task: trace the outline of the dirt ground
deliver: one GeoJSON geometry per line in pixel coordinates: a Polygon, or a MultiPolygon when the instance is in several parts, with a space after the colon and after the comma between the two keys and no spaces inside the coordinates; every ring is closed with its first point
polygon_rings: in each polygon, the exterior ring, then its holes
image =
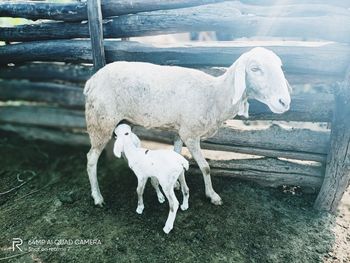
{"type": "Polygon", "coordinates": [[[143,215],[136,214],[136,179],[123,160],[108,160],[102,155],[99,165],[99,181],[107,206],[99,209],[93,206],[88,179],[85,170],[87,147],[62,146],[38,141],[26,141],[15,135],[0,133],[0,258],[7,262],[260,262],[350,262],[349,250],[350,238],[350,200],[348,192],[344,199],[338,217],[314,211],[311,207],[316,195],[292,194],[279,189],[264,188],[255,184],[227,178],[214,177],[212,182],[224,201],[224,206],[214,207],[205,197],[202,177],[187,173],[187,179],[190,189],[190,210],[178,212],[173,232],[166,236],[162,231],[168,212],[167,204],[159,204],[152,188],[148,183],[145,193],[145,210],[143,215]]]}

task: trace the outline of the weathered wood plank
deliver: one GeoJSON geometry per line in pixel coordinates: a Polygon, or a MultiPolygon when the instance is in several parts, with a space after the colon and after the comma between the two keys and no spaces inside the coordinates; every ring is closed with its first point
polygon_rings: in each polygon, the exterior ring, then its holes
{"type": "Polygon", "coordinates": [[[101,4],[101,0],[87,0],[88,16],[88,20],[90,37],[92,50],[92,55],[94,67],[95,71],[97,71],[106,65],[105,54],[103,40],[103,32],[102,19],[101,4]]]}
{"type": "Polygon", "coordinates": [[[93,73],[93,67],[89,65],[75,64],[56,63],[44,62],[39,63],[27,63],[17,66],[8,66],[0,68],[0,79],[24,79],[34,81],[65,81],[77,83],[81,83],[86,81],[93,73]]]}
{"type": "MultiPolygon", "coordinates": [[[[271,137],[268,130],[237,132],[230,128],[222,129],[212,138],[203,141],[202,146],[206,148],[229,151],[234,151],[246,153],[266,155],[272,157],[276,156],[290,158],[311,160],[322,161],[324,160],[325,151],[327,151],[329,134],[327,132],[305,131],[295,131],[297,130],[288,131],[275,128],[270,129],[274,136],[271,137]],[[295,139],[293,146],[290,142],[289,137],[295,139]],[[253,141],[245,145],[249,139],[253,141]]],[[[71,110],[53,107],[31,106],[4,106],[0,108],[0,122],[5,123],[9,123],[31,125],[36,125],[46,127],[53,127],[85,130],[85,119],[83,111],[71,110]]],[[[173,142],[174,133],[166,131],[146,130],[140,127],[135,127],[137,134],[143,139],[169,143],[173,142]]]]}
{"type": "MultiPolygon", "coordinates": [[[[325,154],[312,153],[299,151],[289,151],[274,149],[259,148],[255,146],[251,147],[247,146],[238,146],[230,143],[230,145],[218,144],[210,142],[209,140],[214,138],[219,135],[216,135],[215,137],[205,140],[201,142],[201,146],[203,149],[224,151],[241,153],[246,154],[250,154],[271,157],[280,157],[293,159],[314,161],[319,162],[325,162],[326,158],[325,154]]],[[[171,132],[154,130],[147,130],[141,127],[135,127],[135,132],[142,138],[146,140],[162,142],[162,143],[173,144],[175,134],[171,132]]],[[[283,134],[278,135],[283,137],[283,134]]]]}
{"type": "Polygon", "coordinates": [[[339,93],[336,97],[334,119],[332,123],[331,142],[330,151],[328,155],[325,178],[321,189],[315,202],[314,207],[319,210],[323,210],[335,213],[342,197],[344,193],[350,184],[350,123],[349,119],[350,113],[350,70],[344,82],[340,87],[339,93]]]}
{"type": "Polygon", "coordinates": [[[77,129],[85,129],[86,126],[85,121],[85,115],[83,111],[79,110],[72,110],[60,108],[53,107],[37,106],[0,106],[0,122],[21,124],[26,125],[36,125],[45,127],[49,127],[77,129]]]}
{"type": "MultiPolygon", "coordinates": [[[[211,174],[217,176],[227,176],[247,180],[251,180],[265,186],[276,187],[283,185],[292,185],[316,188],[320,188],[323,180],[323,167],[315,165],[306,165],[280,160],[273,158],[262,158],[260,159],[251,159],[229,160],[224,161],[220,160],[209,160],[209,164],[211,168],[211,174]]],[[[36,139],[45,140],[60,144],[83,145],[89,145],[89,140],[87,134],[69,132],[56,129],[50,129],[30,126],[31,127],[8,124],[1,124],[0,130],[15,132],[21,136],[28,139],[36,139]]],[[[195,163],[191,160],[191,165],[190,172],[201,174],[195,163]]]]}
{"type": "Polygon", "coordinates": [[[244,159],[223,161],[213,160],[207,160],[211,168],[211,174],[216,175],[234,177],[241,179],[250,180],[254,181],[265,186],[276,187],[283,185],[287,185],[306,186],[320,189],[322,183],[324,171],[322,166],[314,165],[307,165],[294,163],[273,158],[261,158],[259,159],[244,159]]]}
{"type": "MultiPolygon", "coordinates": [[[[183,45],[158,47],[129,41],[122,41],[108,40],[104,42],[107,62],[112,62],[117,60],[134,61],[141,61],[159,64],[177,65],[188,67],[204,67],[220,66],[225,67],[229,66],[244,52],[250,50],[253,46],[245,46],[241,43],[233,42],[211,42],[204,45],[197,43],[183,45]]],[[[314,43],[288,42],[283,45],[270,45],[265,42],[257,42],[257,46],[263,46],[272,50],[278,54],[281,58],[286,72],[290,74],[298,74],[334,76],[344,75],[350,58],[350,46],[345,44],[333,43],[314,43]],[[328,63],[330,57],[338,63],[328,63]]],[[[87,40],[58,40],[54,41],[41,41],[37,42],[13,44],[0,47],[0,64],[17,63],[32,61],[42,61],[83,62],[91,63],[92,59],[90,42],[87,40]]]]}
{"type": "MultiPolygon", "coordinates": [[[[26,100],[40,102],[56,103],[65,107],[71,107],[83,109],[85,99],[82,92],[82,87],[71,85],[66,86],[62,85],[46,83],[15,81],[4,81],[0,81],[0,98],[3,100],[26,100]]],[[[251,120],[275,120],[298,121],[326,122],[331,121],[334,99],[333,95],[329,94],[319,93],[318,94],[300,95],[292,96],[292,103],[289,111],[281,115],[272,113],[266,105],[254,100],[250,101],[249,118],[251,120]]],[[[245,118],[237,116],[236,119],[245,119],[245,118]]]]}
{"type": "MultiPolygon", "coordinates": [[[[240,0],[242,3],[254,5],[261,5],[266,6],[275,5],[277,4],[282,6],[289,5],[301,5],[305,4],[305,0],[296,0],[280,1],[276,2],[276,0],[240,0]]],[[[346,1],[340,0],[332,0],[331,4],[334,6],[344,7],[346,8],[350,7],[350,3],[346,1]]],[[[330,1],[326,0],[308,0],[307,3],[310,4],[318,4],[322,5],[326,4],[330,4],[330,1]]]]}
{"type": "Polygon", "coordinates": [[[82,109],[85,103],[85,99],[83,95],[83,88],[76,86],[70,86],[61,84],[40,82],[16,81],[0,81],[0,100],[24,100],[29,101],[51,103],[67,107],[74,107],[82,109]]]}
{"type": "Polygon", "coordinates": [[[82,145],[86,146],[90,145],[89,137],[86,133],[67,131],[55,128],[53,129],[33,126],[17,125],[5,123],[0,124],[0,130],[17,133],[17,134],[26,139],[33,140],[41,140],[48,141],[59,144],[74,145],[82,145]]]}
{"type": "MultiPolygon", "coordinates": [[[[234,38],[247,37],[265,36],[274,37],[312,39],[321,39],[333,41],[350,43],[350,16],[338,15],[336,20],[333,15],[293,18],[295,17],[258,16],[247,14],[242,14],[234,2],[225,2],[223,3],[187,8],[171,10],[164,10],[112,17],[104,22],[104,34],[105,38],[121,38],[176,33],[192,31],[214,31],[232,34],[234,38]]],[[[55,39],[84,38],[90,37],[87,23],[63,22],[55,22],[53,23],[43,23],[31,25],[25,25],[14,27],[6,27],[0,28],[0,40],[7,41],[29,41],[55,39]]]]}
{"type": "MultiPolygon", "coordinates": [[[[76,83],[84,83],[93,73],[93,67],[89,65],[77,64],[72,64],[49,62],[36,62],[32,63],[28,62],[17,66],[4,66],[0,68],[0,79],[23,79],[35,81],[64,81],[76,83]]],[[[332,91],[334,83],[338,81],[342,81],[342,77],[339,75],[316,75],[300,74],[286,73],[286,77],[291,85],[309,84],[315,86],[325,85],[329,86],[328,90],[332,91]]],[[[223,67],[202,67],[200,68],[196,68],[213,76],[218,76],[222,74],[227,70],[223,67]]],[[[294,86],[292,90],[295,90],[294,86]]]]}
{"type": "MultiPolygon", "coordinates": [[[[87,6],[86,2],[64,3],[38,2],[26,1],[19,2],[8,2],[0,3],[0,17],[19,17],[34,20],[41,19],[45,19],[67,21],[78,21],[87,20],[87,6]]],[[[103,17],[117,16],[142,12],[190,7],[212,3],[221,2],[225,0],[174,0],[170,1],[154,0],[136,0],[131,1],[121,0],[102,0],[102,9],[103,17]]]]}

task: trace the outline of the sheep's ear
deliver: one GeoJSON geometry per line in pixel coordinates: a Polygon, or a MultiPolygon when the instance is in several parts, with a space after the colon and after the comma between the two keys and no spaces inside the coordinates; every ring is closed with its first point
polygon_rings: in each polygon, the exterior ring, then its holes
{"type": "Polygon", "coordinates": [[[232,102],[234,106],[242,97],[246,88],[246,70],[247,58],[246,54],[243,54],[236,62],[235,70],[234,83],[234,96],[232,102]]]}
{"type": "Polygon", "coordinates": [[[239,110],[237,114],[237,115],[242,116],[246,118],[249,118],[249,104],[247,100],[247,99],[241,101],[239,106],[239,110]]]}
{"type": "Polygon", "coordinates": [[[119,158],[121,157],[121,153],[123,152],[123,144],[122,139],[118,137],[114,144],[113,152],[116,157],[119,158]]]}

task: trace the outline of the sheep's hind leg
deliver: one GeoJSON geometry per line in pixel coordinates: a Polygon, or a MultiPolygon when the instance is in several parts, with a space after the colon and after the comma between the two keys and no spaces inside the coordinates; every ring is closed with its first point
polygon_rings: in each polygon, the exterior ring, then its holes
{"type": "Polygon", "coordinates": [[[99,157],[105,146],[107,142],[104,143],[97,146],[92,146],[90,150],[87,155],[87,170],[89,178],[91,189],[91,195],[94,200],[94,204],[102,207],[104,203],[104,200],[100,192],[100,190],[97,178],[97,165],[99,157]]]}
{"type": "Polygon", "coordinates": [[[94,200],[94,204],[102,207],[104,203],[104,200],[101,194],[97,178],[97,164],[100,156],[103,150],[110,139],[116,124],[118,123],[118,120],[113,118],[103,118],[96,115],[96,111],[86,110],[86,118],[87,126],[91,144],[91,148],[87,155],[87,170],[91,187],[91,195],[94,200]]]}
{"type": "MultiPolygon", "coordinates": [[[[181,154],[182,149],[183,145],[183,143],[179,135],[175,135],[174,142],[174,151],[180,154],[181,154]]],[[[175,189],[178,190],[180,190],[180,185],[178,181],[176,181],[175,185],[175,189]]]]}
{"type": "Polygon", "coordinates": [[[146,178],[138,178],[137,194],[138,196],[138,205],[136,211],[138,214],[142,214],[144,209],[143,196],[144,191],[147,180],[146,178]]]}
{"type": "Polygon", "coordinates": [[[163,229],[163,230],[167,235],[173,228],[174,223],[176,216],[176,215],[179,205],[179,203],[175,195],[174,191],[174,187],[175,186],[171,185],[165,188],[163,187],[164,192],[168,200],[169,204],[169,212],[167,220],[165,225],[163,229]]]}
{"type": "Polygon", "coordinates": [[[158,178],[152,177],[151,178],[151,183],[154,188],[156,191],[157,196],[159,203],[164,203],[165,199],[165,198],[161,191],[159,187],[159,183],[157,179],[158,178]]]}
{"type": "Polygon", "coordinates": [[[205,186],[205,192],[207,197],[211,199],[211,203],[215,205],[222,205],[222,200],[220,196],[213,190],[210,174],[210,168],[201,151],[200,146],[200,140],[201,139],[198,138],[194,139],[189,139],[185,140],[185,143],[192,156],[195,160],[197,163],[203,175],[205,186]]]}
{"type": "Polygon", "coordinates": [[[183,211],[188,209],[189,205],[188,200],[189,202],[189,189],[186,182],[185,177],[185,173],[183,170],[179,177],[179,179],[181,187],[183,198],[183,202],[181,206],[180,206],[183,211]]]}

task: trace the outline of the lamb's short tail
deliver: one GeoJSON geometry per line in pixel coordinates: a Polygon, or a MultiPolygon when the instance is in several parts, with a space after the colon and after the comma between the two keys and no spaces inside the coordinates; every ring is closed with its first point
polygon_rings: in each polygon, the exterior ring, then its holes
{"type": "Polygon", "coordinates": [[[179,155],[179,159],[181,163],[181,164],[186,171],[189,169],[189,163],[183,156],[179,155]]]}

